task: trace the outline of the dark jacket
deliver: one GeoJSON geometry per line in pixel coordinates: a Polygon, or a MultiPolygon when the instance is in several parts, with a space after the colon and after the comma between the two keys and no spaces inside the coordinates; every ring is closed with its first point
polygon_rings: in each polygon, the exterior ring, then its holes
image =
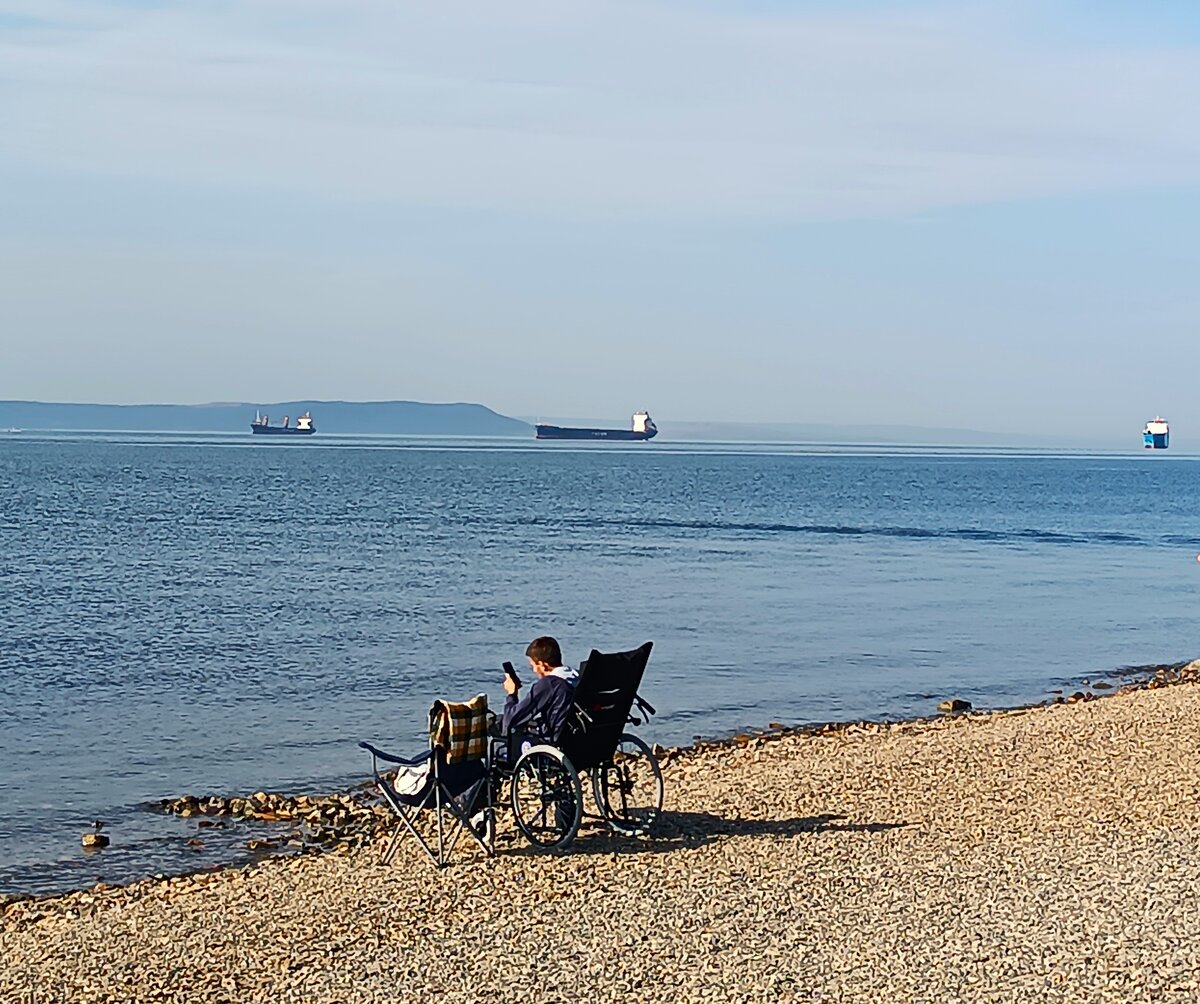
{"type": "Polygon", "coordinates": [[[503,731],[506,735],[514,731],[524,732],[546,742],[557,743],[571,711],[573,700],[574,686],[579,674],[567,667],[558,667],[549,675],[537,678],[524,697],[520,699],[515,695],[507,695],[503,719],[503,731]]]}

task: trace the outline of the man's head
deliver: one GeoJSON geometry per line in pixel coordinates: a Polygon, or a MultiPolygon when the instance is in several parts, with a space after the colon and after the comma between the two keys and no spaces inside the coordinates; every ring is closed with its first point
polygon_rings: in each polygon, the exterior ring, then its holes
{"type": "Polygon", "coordinates": [[[562,665],[562,658],[559,644],[556,639],[550,636],[542,636],[533,640],[527,648],[526,653],[533,672],[540,677],[547,675],[554,669],[562,665]]]}

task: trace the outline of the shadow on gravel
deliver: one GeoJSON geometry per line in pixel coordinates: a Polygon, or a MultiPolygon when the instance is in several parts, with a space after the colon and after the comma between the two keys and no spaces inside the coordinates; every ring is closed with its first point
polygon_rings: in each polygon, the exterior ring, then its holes
{"type": "MultiPolygon", "coordinates": [[[[586,820],[568,854],[654,854],[701,847],[726,837],[766,835],[784,837],[821,833],[879,833],[912,825],[906,821],[894,822],[851,823],[841,814],[826,814],[786,819],[749,819],[721,816],[715,813],[664,811],[654,824],[648,837],[628,837],[612,832],[607,825],[595,820],[586,820]]],[[[505,849],[504,853],[542,853],[526,846],[505,849]]]]}

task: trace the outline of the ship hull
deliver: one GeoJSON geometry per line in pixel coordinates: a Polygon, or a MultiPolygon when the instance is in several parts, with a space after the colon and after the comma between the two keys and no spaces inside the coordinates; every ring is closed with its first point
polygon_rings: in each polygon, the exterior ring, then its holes
{"type": "Polygon", "coordinates": [[[313,435],[316,431],[315,427],[307,429],[301,429],[290,427],[263,425],[257,425],[252,423],[250,427],[253,434],[258,435],[287,436],[306,436],[313,435]]]}
{"type": "Polygon", "coordinates": [[[539,424],[535,428],[535,438],[541,440],[594,440],[617,441],[647,441],[657,435],[657,429],[641,432],[625,429],[573,428],[539,424]]]}
{"type": "Polygon", "coordinates": [[[1143,437],[1145,449],[1167,449],[1169,445],[1169,433],[1157,434],[1146,432],[1143,437]]]}

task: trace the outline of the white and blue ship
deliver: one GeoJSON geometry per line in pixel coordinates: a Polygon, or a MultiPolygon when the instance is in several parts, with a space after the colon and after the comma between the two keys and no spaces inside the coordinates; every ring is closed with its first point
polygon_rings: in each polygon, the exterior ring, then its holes
{"type": "Polygon", "coordinates": [[[1166,420],[1157,416],[1152,420],[1147,422],[1143,431],[1143,444],[1146,449],[1167,449],[1169,445],[1169,426],[1166,420]]]}

